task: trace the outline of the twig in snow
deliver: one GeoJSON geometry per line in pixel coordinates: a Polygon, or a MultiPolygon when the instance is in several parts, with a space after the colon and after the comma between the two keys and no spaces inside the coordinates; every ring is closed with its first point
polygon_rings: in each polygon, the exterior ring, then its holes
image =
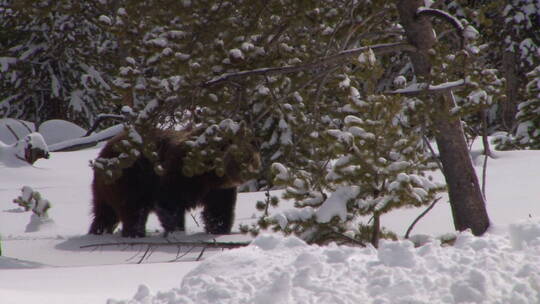
{"type": "Polygon", "coordinates": [[[203,247],[199,255],[196,260],[196,261],[200,261],[207,247],[203,247]]]}
{"type": "Polygon", "coordinates": [[[151,255],[151,253],[149,254],[150,250],[151,252],[152,246],[153,245],[148,245],[147,249],[146,250],[140,260],[139,260],[137,264],[141,264],[145,259],[151,255]]]}
{"type": "Polygon", "coordinates": [[[193,246],[187,250],[184,254],[180,254],[181,246],[178,246],[177,257],[169,262],[175,262],[179,260],[187,255],[193,251],[193,250],[197,247],[193,246]]]}

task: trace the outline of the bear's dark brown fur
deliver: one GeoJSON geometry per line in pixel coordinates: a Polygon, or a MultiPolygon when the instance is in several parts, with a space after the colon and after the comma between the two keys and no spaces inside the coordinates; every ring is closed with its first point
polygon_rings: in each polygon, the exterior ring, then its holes
{"type": "MultiPolygon", "coordinates": [[[[143,156],[138,157],[133,165],[123,170],[122,175],[112,183],[107,184],[101,175],[95,173],[92,185],[93,199],[93,220],[89,232],[93,234],[112,233],[118,224],[122,223],[122,237],[145,237],[145,225],[150,212],[155,211],[166,233],[176,230],[184,230],[184,215],[187,210],[200,206],[204,207],[203,216],[206,232],[214,234],[230,233],[233,224],[238,185],[243,183],[237,161],[225,152],[225,174],[220,177],[213,170],[200,175],[188,177],[183,174],[183,158],[186,153],[185,142],[190,134],[184,131],[169,131],[157,130],[152,138],[157,150],[158,158],[164,169],[164,174],[160,176],[155,173],[152,162],[143,156]]],[[[126,134],[120,134],[109,141],[99,154],[99,158],[117,158],[119,154],[114,145],[126,138],[126,134]]],[[[258,170],[261,162],[257,151],[253,148],[253,154],[249,157],[250,171],[258,170]]],[[[228,147],[224,145],[223,150],[227,151],[228,147]]]]}

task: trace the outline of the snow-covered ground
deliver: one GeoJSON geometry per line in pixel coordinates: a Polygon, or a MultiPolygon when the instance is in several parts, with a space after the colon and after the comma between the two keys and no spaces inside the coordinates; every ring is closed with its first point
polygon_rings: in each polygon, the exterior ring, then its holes
{"type": "MultiPolygon", "coordinates": [[[[30,166],[12,161],[0,161],[0,229],[2,252],[0,259],[0,304],[42,303],[101,303],[121,301],[128,303],[452,303],[540,303],[540,219],[536,218],[540,215],[540,151],[496,152],[496,158],[488,161],[487,189],[488,209],[493,223],[489,233],[479,239],[467,233],[459,234],[455,246],[443,246],[435,239],[426,245],[416,248],[408,241],[382,242],[379,250],[338,246],[310,246],[293,237],[284,238],[278,235],[261,235],[249,247],[227,250],[206,249],[199,262],[200,249],[168,247],[158,248],[145,255],[147,246],[121,246],[80,248],[84,245],[127,241],[118,235],[86,236],[90,220],[90,194],[91,170],[87,162],[96,157],[99,147],[75,152],[53,152],[50,159],[43,159],[30,166]],[[24,185],[30,186],[51,202],[50,221],[39,221],[12,202],[24,185]]],[[[436,236],[454,231],[448,203],[443,199],[414,229],[413,234],[436,236]]],[[[263,193],[241,193],[237,207],[237,224],[255,221],[255,201],[265,198],[263,193]]],[[[411,221],[423,210],[417,209],[395,212],[382,218],[383,225],[403,236],[411,221]]],[[[194,220],[189,220],[187,234],[175,234],[169,240],[212,240],[194,220]]],[[[154,242],[163,241],[157,219],[152,215],[147,226],[151,234],[144,241],[154,242]]],[[[246,240],[248,236],[237,235],[218,237],[217,241],[246,240]]],[[[475,159],[480,175],[482,159],[475,159]]]]}

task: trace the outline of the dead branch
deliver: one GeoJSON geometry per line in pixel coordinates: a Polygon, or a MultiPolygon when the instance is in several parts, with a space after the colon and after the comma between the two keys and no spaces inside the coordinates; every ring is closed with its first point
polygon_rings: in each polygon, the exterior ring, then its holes
{"type": "Polygon", "coordinates": [[[243,71],[232,73],[226,73],[211,80],[205,82],[200,85],[203,87],[208,87],[232,80],[239,79],[251,76],[266,76],[287,74],[309,70],[316,69],[343,61],[367,51],[371,49],[376,55],[404,51],[414,51],[417,49],[410,44],[402,42],[392,43],[369,46],[352,49],[340,52],[336,54],[318,60],[314,62],[300,65],[279,67],[265,68],[243,71]]]}
{"type": "Polygon", "coordinates": [[[153,246],[151,245],[149,245],[139,261],[138,262],[137,264],[141,264],[144,260],[151,256],[151,252],[154,250],[152,250],[153,246]]]}
{"type": "Polygon", "coordinates": [[[203,247],[199,255],[196,260],[196,261],[200,261],[207,247],[203,247]]]}
{"type": "Polygon", "coordinates": [[[181,254],[180,255],[181,247],[182,246],[178,246],[178,250],[177,253],[176,258],[170,261],[170,262],[174,262],[178,261],[182,258],[186,256],[193,251],[196,247],[192,247],[188,249],[185,253],[181,254]]]}
{"type": "Polygon", "coordinates": [[[460,21],[457,18],[446,12],[438,9],[424,8],[419,8],[416,13],[416,17],[419,18],[423,16],[429,16],[437,18],[442,20],[446,22],[452,26],[457,32],[461,40],[461,48],[463,48],[465,41],[464,32],[464,28],[460,21]]]}
{"type": "Polygon", "coordinates": [[[436,204],[441,198],[440,197],[436,199],[435,199],[432,204],[423,211],[411,224],[407,230],[405,235],[405,239],[408,239],[410,233],[419,220],[425,216],[431,209],[433,209],[436,204]]]}
{"type": "Polygon", "coordinates": [[[435,152],[429,140],[426,135],[423,135],[422,137],[424,142],[427,146],[433,158],[439,169],[442,173],[443,167],[441,161],[439,157],[435,152]]]}
{"type": "Polygon", "coordinates": [[[458,19],[447,12],[437,9],[425,8],[421,8],[417,11],[416,15],[417,17],[426,16],[432,16],[440,19],[448,23],[454,27],[458,33],[461,33],[464,29],[463,25],[461,23],[458,19]]]}

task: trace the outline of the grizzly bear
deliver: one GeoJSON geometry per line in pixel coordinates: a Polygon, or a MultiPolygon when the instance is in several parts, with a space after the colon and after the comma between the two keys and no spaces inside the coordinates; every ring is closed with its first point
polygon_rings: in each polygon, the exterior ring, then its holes
{"type": "MultiPolygon", "coordinates": [[[[153,162],[141,154],[132,165],[122,170],[121,177],[108,184],[101,175],[94,173],[92,188],[93,198],[92,205],[93,221],[89,230],[90,234],[112,233],[120,221],[122,225],[122,237],[144,237],[146,221],[150,212],[155,212],[165,232],[165,236],[170,232],[185,229],[185,212],[198,206],[203,207],[203,220],[206,232],[213,234],[230,234],[234,219],[234,212],[237,195],[237,187],[244,182],[238,159],[229,153],[230,143],[223,143],[225,174],[217,174],[215,170],[192,176],[186,176],[183,171],[184,159],[188,148],[185,142],[194,132],[167,130],[156,130],[151,137],[157,151],[158,160],[164,170],[162,174],[155,173],[153,162]]],[[[97,157],[108,159],[120,156],[116,145],[127,138],[126,133],[122,133],[109,140],[97,157]]],[[[260,166],[260,158],[256,146],[251,145],[249,156],[241,160],[248,163],[249,173],[256,173],[260,166]]]]}

